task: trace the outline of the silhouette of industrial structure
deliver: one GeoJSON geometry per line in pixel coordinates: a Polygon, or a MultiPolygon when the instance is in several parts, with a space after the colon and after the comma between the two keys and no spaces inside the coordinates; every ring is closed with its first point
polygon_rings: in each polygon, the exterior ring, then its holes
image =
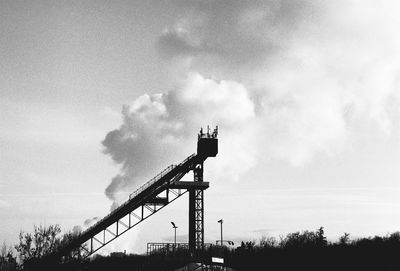
{"type": "Polygon", "coordinates": [[[83,259],[88,257],[103,247],[163,208],[180,197],[189,191],[189,242],[188,247],[191,255],[195,255],[199,252],[204,249],[204,190],[209,187],[209,182],[203,182],[204,161],[209,157],[215,157],[218,152],[218,126],[211,133],[208,126],[205,133],[202,128],[198,134],[197,149],[197,154],[193,154],[188,157],[178,165],[171,165],[165,169],[130,195],[129,199],[102,219],[63,246],[52,256],[54,258],[67,260],[71,258],[83,259]],[[191,171],[194,173],[194,181],[181,181],[182,177],[191,171]]]}

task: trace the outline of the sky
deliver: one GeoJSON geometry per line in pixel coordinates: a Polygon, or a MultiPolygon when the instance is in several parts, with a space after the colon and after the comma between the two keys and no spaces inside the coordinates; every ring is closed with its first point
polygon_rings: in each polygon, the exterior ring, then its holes
{"type": "MultiPolygon", "coordinates": [[[[197,133],[201,127],[219,125],[219,155],[206,161],[204,177],[211,187],[205,192],[205,242],[219,240],[219,219],[224,219],[224,237],[237,243],[243,240],[258,240],[263,236],[280,236],[294,231],[314,230],[324,225],[327,238],[334,241],[346,231],[354,238],[385,234],[400,230],[400,35],[400,6],[397,1],[318,0],[312,1],[267,0],[263,1],[33,1],[6,1],[0,4],[0,240],[15,245],[20,231],[32,231],[34,224],[60,224],[64,232],[77,226],[83,229],[123,202],[131,192],[170,164],[177,164],[196,150],[197,133]]],[[[172,220],[177,224],[177,241],[187,242],[188,222],[188,198],[184,196],[104,248],[101,253],[113,251],[145,252],[146,242],[167,242],[173,240],[172,220]]]]}

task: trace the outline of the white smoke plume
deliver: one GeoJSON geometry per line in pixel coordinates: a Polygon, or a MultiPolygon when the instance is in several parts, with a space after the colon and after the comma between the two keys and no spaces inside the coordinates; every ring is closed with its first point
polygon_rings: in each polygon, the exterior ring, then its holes
{"type": "Polygon", "coordinates": [[[84,227],[87,228],[91,227],[93,225],[99,221],[101,219],[98,217],[92,217],[94,218],[89,218],[84,221],[84,227]]]}
{"type": "MultiPolygon", "coordinates": [[[[123,124],[118,130],[110,131],[103,142],[106,147],[106,153],[111,155],[114,160],[122,165],[122,172],[114,178],[106,190],[106,196],[115,201],[126,198],[126,194],[118,192],[130,190],[134,187],[134,180],[140,178],[147,178],[172,162],[178,162],[195,151],[196,135],[201,125],[214,124],[220,124],[220,128],[224,131],[238,131],[237,139],[231,139],[231,144],[239,144],[243,135],[239,135],[240,127],[251,122],[255,115],[254,105],[243,85],[229,81],[221,81],[217,82],[211,79],[207,79],[196,73],[189,73],[186,79],[179,84],[177,90],[162,94],[150,95],[145,94],[137,99],[130,105],[123,106],[123,124]]],[[[239,156],[239,152],[233,150],[239,148],[232,145],[227,147],[225,153],[237,158],[243,165],[252,163],[252,159],[245,152],[239,156]]],[[[233,136],[226,135],[226,143],[233,136]]]]}
{"type": "Polygon", "coordinates": [[[177,162],[195,150],[196,133],[202,125],[219,125],[221,133],[219,158],[215,160],[215,175],[219,172],[230,173],[233,179],[240,179],[240,174],[250,169],[262,156],[286,161],[294,166],[299,166],[312,160],[313,156],[320,152],[332,155],[338,152],[362,121],[380,128],[388,135],[396,128],[395,121],[399,119],[399,105],[400,37],[396,34],[400,26],[399,6],[396,1],[285,1],[184,1],[186,13],[162,33],[157,45],[171,79],[168,91],[153,95],[144,94],[122,109],[123,121],[119,129],[109,132],[103,142],[106,152],[114,161],[122,166],[121,173],[113,178],[105,193],[114,203],[126,198],[125,192],[132,190],[142,178],[149,177],[172,162],[177,162]]]}

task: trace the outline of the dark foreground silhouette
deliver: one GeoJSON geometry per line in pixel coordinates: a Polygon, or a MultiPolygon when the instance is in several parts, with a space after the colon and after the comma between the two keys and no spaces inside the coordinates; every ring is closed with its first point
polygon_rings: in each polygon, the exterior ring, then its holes
{"type": "Polygon", "coordinates": [[[22,270],[113,270],[117,271],[132,270],[175,270],[192,262],[201,261],[207,264],[211,264],[211,258],[218,249],[219,255],[222,251],[225,262],[225,266],[238,270],[336,270],[380,270],[400,270],[400,233],[396,232],[383,237],[378,236],[354,240],[350,240],[349,235],[345,234],[336,243],[328,242],[325,237],[323,227],[314,232],[308,231],[292,233],[279,240],[272,238],[263,238],[257,244],[253,241],[243,242],[239,247],[232,249],[225,247],[211,247],[198,259],[191,258],[186,250],[181,250],[166,254],[162,252],[150,256],[138,255],[124,255],[116,257],[109,257],[96,256],[89,260],[81,262],[73,262],[61,264],[53,264],[35,259],[25,262],[22,270]]]}

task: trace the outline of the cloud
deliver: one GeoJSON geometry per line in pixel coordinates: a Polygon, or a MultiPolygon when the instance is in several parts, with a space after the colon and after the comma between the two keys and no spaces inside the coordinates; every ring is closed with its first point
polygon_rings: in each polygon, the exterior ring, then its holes
{"type": "MultiPolygon", "coordinates": [[[[235,152],[231,151],[240,149],[246,146],[237,144],[241,139],[234,140],[239,135],[234,131],[240,131],[240,126],[252,121],[255,115],[253,103],[248,95],[247,90],[240,84],[229,81],[208,79],[196,73],[189,73],[185,79],[180,82],[176,89],[167,93],[150,95],[146,94],[138,98],[130,105],[125,105],[122,111],[123,117],[123,123],[120,128],[109,132],[103,142],[105,153],[110,155],[114,161],[122,166],[121,173],[114,177],[106,190],[106,194],[112,201],[118,201],[126,198],[126,194],[120,192],[135,188],[135,181],[141,178],[148,177],[160,170],[160,165],[168,166],[167,162],[177,162],[195,151],[196,134],[200,127],[209,124],[215,125],[219,124],[224,134],[225,142],[231,142],[231,146],[222,144],[220,148],[225,149],[226,154],[237,160],[232,166],[231,171],[236,173],[235,164],[241,161],[249,166],[253,162],[250,156],[248,160],[245,150],[235,152]]],[[[221,164],[223,168],[229,164],[221,164]]]]}
{"type": "Polygon", "coordinates": [[[301,17],[312,15],[313,10],[307,1],[275,1],[223,1],[205,2],[201,1],[186,3],[186,15],[178,19],[174,25],[166,28],[158,43],[162,55],[168,58],[180,56],[199,57],[203,58],[208,55],[219,60],[223,59],[229,65],[241,65],[248,64],[252,65],[256,62],[262,62],[266,55],[272,54],[282,46],[281,38],[287,39],[289,35],[279,35],[283,32],[291,33],[301,26],[302,22],[301,17]]]}
{"type": "Polygon", "coordinates": [[[95,217],[87,219],[84,221],[84,226],[88,228],[89,227],[93,225],[99,221],[101,219],[98,217],[95,217]]]}
{"type": "Polygon", "coordinates": [[[263,234],[268,234],[276,230],[272,229],[255,229],[257,230],[254,230],[251,232],[263,234]]]}
{"type": "MultiPolygon", "coordinates": [[[[176,235],[176,242],[179,243],[187,243],[188,237],[188,235],[186,234],[180,234],[176,235]]],[[[163,241],[173,243],[175,240],[175,236],[169,236],[165,237],[162,237],[163,241]]]]}
{"type": "Polygon", "coordinates": [[[77,225],[75,225],[72,229],[72,233],[74,234],[78,234],[82,232],[82,227],[77,225]]]}
{"type": "Polygon", "coordinates": [[[165,28],[156,45],[172,76],[168,85],[173,87],[160,94],[145,94],[122,108],[123,122],[121,127],[108,133],[103,143],[106,152],[116,163],[121,165],[121,173],[114,178],[106,190],[107,196],[117,203],[122,197],[118,193],[131,190],[141,178],[150,176],[171,162],[176,162],[194,150],[194,133],[200,126],[219,124],[221,133],[220,153],[209,169],[213,176],[229,174],[233,180],[254,166],[258,160],[279,159],[298,167],[310,162],[318,152],[333,156],[342,149],[363,123],[374,126],[387,135],[391,135],[395,121],[400,116],[399,103],[400,39],[396,33],[400,25],[396,2],[379,3],[372,1],[337,1],[333,2],[323,1],[193,1],[184,3],[186,14],[177,19],[174,24],[165,28]]]}
{"type": "Polygon", "coordinates": [[[0,200],[0,208],[5,208],[3,209],[10,207],[11,206],[10,203],[6,202],[8,201],[0,200]]]}

